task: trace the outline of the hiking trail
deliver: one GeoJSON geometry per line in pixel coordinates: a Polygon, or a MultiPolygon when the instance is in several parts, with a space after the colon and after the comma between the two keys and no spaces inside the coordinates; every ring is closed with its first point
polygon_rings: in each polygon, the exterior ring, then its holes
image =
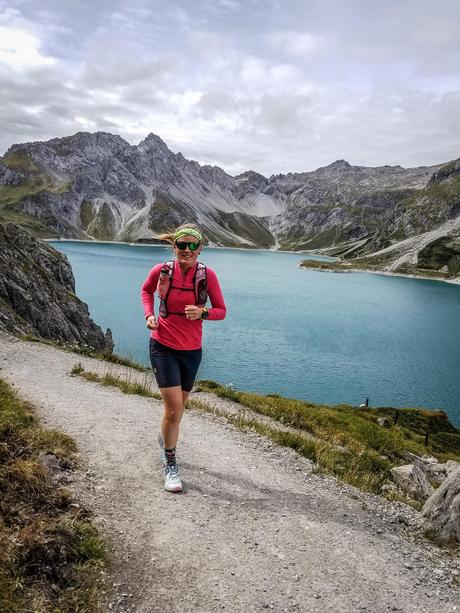
{"type": "MultiPolygon", "coordinates": [[[[0,376],[13,385],[21,397],[32,402],[45,425],[72,435],[79,447],[84,468],[71,474],[69,485],[82,503],[94,512],[94,522],[111,546],[113,559],[106,597],[107,610],[119,613],[183,612],[252,612],[265,610],[311,612],[391,611],[440,613],[460,610],[458,561],[448,559],[436,546],[414,535],[401,521],[401,514],[411,518],[416,511],[363,492],[325,475],[315,474],[309,461],[287,448],[281,448],[252,432],[240,432],[222,418],[191,410],[185,411],[178,448],[178,461],[185,494],[165,493],[157,439],[162,412],[161,401],[129,394],[69,374],[73,366],[80,362],[86,370],[103,374],[110,372],[133,380],[153,379],[153,375],[68,352],[41,343],[27,342],[0,332],[0,376]]],[[[230,401],[214,397],[213,403],[224,406],[230,401]]]]}

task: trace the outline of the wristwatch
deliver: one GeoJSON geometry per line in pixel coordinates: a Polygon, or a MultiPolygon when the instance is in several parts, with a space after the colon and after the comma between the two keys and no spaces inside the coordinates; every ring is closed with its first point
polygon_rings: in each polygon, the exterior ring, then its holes
{"type": "Polygon", "coordinates": [[[201,318],[201,319],[206,320],[209,318],[209,312],[207,307],[204,307],[202,311],[201,318]]]}

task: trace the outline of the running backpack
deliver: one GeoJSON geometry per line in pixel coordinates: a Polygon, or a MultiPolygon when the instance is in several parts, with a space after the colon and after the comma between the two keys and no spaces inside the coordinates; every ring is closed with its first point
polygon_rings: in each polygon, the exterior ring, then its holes
{"type": "Polygon", "coordinates": [[[167,298],[171,288],[180,289],[183,291],[194,291],[197,306],[205,306],[208,297],[207,286],[207,279],[206,266],[198,261],[193,281],[194,289],[183,288],[179,288],[172,286],[172,282],[174,267],[174,261],[169,261],[164,263],[160,273],[156,290],[160,300],[159,315],[164,318],[171,314],[185,316],[186,313],[168,312],[167,307],[167,298]]]}

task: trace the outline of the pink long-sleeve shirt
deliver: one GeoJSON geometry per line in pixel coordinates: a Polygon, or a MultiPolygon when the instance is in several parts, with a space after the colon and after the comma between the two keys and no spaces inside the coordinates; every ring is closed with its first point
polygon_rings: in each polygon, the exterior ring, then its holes
{"type": "MultiPolygon", "coordinates": [[[[170,290],[167,299],[167,305],[168,317],[158,317],[158,328],[151,331],[151,337],[163,344],[174,349],[183,350],[189,350],[200,349],[202,345],[202,328],[203,320],[189,320],[184,316],[176,315],[172,313],[185,313],[185,305],[196,304],[195,293],[187,290],[194,289],[193,279],[196,271],[196,264],[188,270],[184,278],[177,260],[175,261],[170,290]]],[[[211,268],[206,266],[208,294],[212,306],[209,310],[209,320],[223,320],[226,315],[226,308],[222,292],[216,274],[211,268]]],[[[141,289],[141,298],[145,317],[154,314],[154,295],[163,263],[159,263],[152,268],[141,289]]]]}

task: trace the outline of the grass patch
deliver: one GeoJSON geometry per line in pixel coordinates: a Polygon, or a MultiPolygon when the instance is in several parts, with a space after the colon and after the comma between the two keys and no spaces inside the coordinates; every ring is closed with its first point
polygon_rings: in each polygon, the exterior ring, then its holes
{"type": "Polygon", "coordinates": [[[53,483],[48,470],[41,460],[40,453],[55,454],[61,467],[73,467],[77,464],[76,445],[72,439],[61,433],[41,428],[30,403],[23,401],[5,381],[0,378],[0,611],[16,612],[29,611],[101,611],[98,595],[99,583],[98,576],[106,558],[105,546],[89,519],[89,512],[80,506],[75,505],[70,491],[53,483]]]}
{"type": "Polygon", "coordinates": [[[106,373],[102,375],[89,371],[86,371],[80,362],[75,364],[71,371],[71,375],[77,375],[89,381],[99,383],[105,386],[111,386],[116,387],[127,394],[134,394],[142,396],[149,397],[161,400],[161,394],[151,390],[151,378],[146,376],[143,381],[139,382],[128,379],[123,379],[110,373],[106,373]]]}
{"type": "Polygon", "coordinates": [[[348,262],[338,262],[322,261],[309,259],[305,259],[300,262],[300,267],[319,270],[344,271],[352,271],[352,265],[348,262]]]}

